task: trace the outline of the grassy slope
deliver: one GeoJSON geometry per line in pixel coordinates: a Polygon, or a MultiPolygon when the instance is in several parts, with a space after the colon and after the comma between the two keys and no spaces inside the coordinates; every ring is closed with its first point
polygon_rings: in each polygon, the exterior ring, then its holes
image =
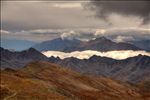
{"type": "Polygon", "coordinates": [[[137,87],[129,85],[129,84],[119,82],[106,78],[93,76],[83,75],[66,68],[61,68],[60,66],[45,62],[34,62],[29,64],[24,68],[18,71],[11,70],[9,69],[2,71],[1,72],[1,99],[8,100],[148,100],[150,96],[150,92],[142,87],[141,87],[143,90],[137,87]]]}

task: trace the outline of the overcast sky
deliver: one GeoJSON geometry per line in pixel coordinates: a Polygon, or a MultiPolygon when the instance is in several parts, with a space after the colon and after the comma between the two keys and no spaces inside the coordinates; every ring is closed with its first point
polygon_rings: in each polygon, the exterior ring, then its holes
{"type": "MultiPolygon", "coordinates": [[[[140,32],[144,33],[144,36],[150,38],[150,2],[146,1],[110,1],[100,1],[100,2],[92,0],[93,1],[60,1],[55,2],[53,1],[50,2],[46,1],[4,1],[2,2],[1,17],[2,31],[1,29],[2,38],[18,38],[28,40],[38,41],[42,41],[51,39],[56,38],[63,34],[76,34],[73,36],[76,36],[88,38],[101,35],[105,35],[110,34],[110,30],[113,30],[113,32],[118,30],[125,34],[124,30],[126,30],[138,31],[139,32],[134,33],[142,36],[140,32]],[[86,35],[81,35],[81,33],[86,33],[86,35]],[[93,34],[91,35],[88,34],[93,34]],[[109,29],[109,33],[108,32],[109,29]]],[[[129,35],[131,32],[126,33],[129,35]]]]}

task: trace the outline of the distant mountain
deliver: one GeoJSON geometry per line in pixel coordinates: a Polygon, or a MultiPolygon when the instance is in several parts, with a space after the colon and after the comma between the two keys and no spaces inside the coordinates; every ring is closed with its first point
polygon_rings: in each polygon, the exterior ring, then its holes
{"type": "Polygon", "coordinates": [[[65,51],[66,53],[66,51],[68,52],[77,51],[92,50],[101,51],[105,51],[120,50],[141,50],[141,49],[131,44],[125,43],[117,43],[110,40],[104,37],[99,37],[101,38],[96,38],[95,40],[91,40],[87,42],[83,42],[79,45],[76,45],[78,46],[73,48],[75,49],[70,48],[66,48],[65,51]]]}
{"type": "Polygon", "coordinates": [[[138,41],[130,41],[128,42],[134,45],[147,51],[150,51],[150,40],[142,40],[138,41]]]}
{"type": "Polygon", "coordinates": [[[91,58],[82,60],[81,59],[73,58],[74,57],[64,59],[57,62],[57,64],[58,64],[65,67],[70,68],[83,73],[87,73],[96,75],[105,76],[113,78],[120,80],[134,82],[138,82],[146,79],[150,80],[150,57],[141,55],[140,55],[133,57],[125,59],[126,60],[117,60],[105,57],[93,56],[91,58]]]}
{"type": "Polygon", "coordinates": [[[38,44],[36,42],[24,40],[20,40],[10,39],[3,39],[2,37],[1,42],[1,47],[5,48],[10,50],[19,51],[25,50],[31,47],[36,44],[38,44]]]}
{"type": "Polygon", "coordinates": [[[1,68],[7,68],[5,67],[12,68],[17,68],[22,67],[28,63],[34,61],[48,61],[48,58],[41,53],[35,49],[34,48],[30,48],[26,50],[19,52],[13,52],[6,49],[4,49],[0,47],[1,57],[0,64],[1,62],[1,68]]]}
{"type": "Polygon", "coordinates": [[[108,78],[86,75],[81,74],[66,68],[63,68],[60,66],[46,62],[42,62],[36,61],[38,62],[33,62],[28,64],[28,65],[23,68],[19,70],[13,70],[8,68],[2,71],[1,72],[1,77],[0,88],[1,90],[0,95],[1,93],[1,99],[6,100],[6,99],[15,100],[34,100],[32,99],[39,100],[148,100],[149,98],[149,92],[150,88],[148,88],[149,84],[149,82],[146,82],[147,85],[141,84],[143,85],[136,85],[136,86],[118,81],[113,80],[108,78]]]}
{"type": "Polygon", "coordinates": [[[78,51],[91,50],[104,51],[119,50],[141,50],[141,49],[131,44],[125,43],[116,43],[104,37],[101,37],[94,40],[91,40],[87,42],[82,42],[78,40],[63,40],[60,38],[49,41],[46,41],[41,43],[34,46],[32,47],[40,51],[60,51],[67,52],[78,51]]]}
{"type": "Polygon", "coordinates": [[[65,48],[74,47],[75,47],[80,44],[81,41],[75,39],[71,40],[58,38],[53,40],[43,42],[38,44],[32,47],[38,50],[39,51],[64,51],[65,48]]]}

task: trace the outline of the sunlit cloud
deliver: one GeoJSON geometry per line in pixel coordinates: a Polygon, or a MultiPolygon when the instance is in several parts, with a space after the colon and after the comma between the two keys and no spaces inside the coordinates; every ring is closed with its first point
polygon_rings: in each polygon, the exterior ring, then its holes
{"type": "Polygon", "coordinates": [[[97,29],[95,33],[95,36],[98,36],[100,33],[100,35],[104,35],[106,31],[105,29],[97,29]]]}
{"type": "Polygon", "coordinates": [[[81,3],[56,3],[52,5],[55,7],[64,8],[82,8],[82,7],[81,3]]]}
{"type": "Polygon", "coordinates": [[[67,32],[62,33],[61,38],[63,39],[67,38],[68,39],[74,39],[75,37],[79,37],[80,35],[80,33],[76,32],[72,30],[67,32]]]}
{"type": "Polygon", "coordinates": [[[76,51],[69,53],[62,52],[58,51],[48,51],[42,52],[45,56],[49,57],[53,56],[56,57],[60,57],[62,59],[70,57],[74,57],[80,59],[87,59],[94,55],[105,57],[107,57],[120,60],[121,59],[126,59],[126,58],[135,56],[140,55],[138,54],[150,56],[150,52],[142,51],[138,51],[128,50],[112,51],[104,52],[89,50],[85,50],[87,51],[76,51]]]}
{"type": "Polygon", "coordinates": [[[5,30],[0,30],[0,34],[10,34],[10,32],[5,30]]]}

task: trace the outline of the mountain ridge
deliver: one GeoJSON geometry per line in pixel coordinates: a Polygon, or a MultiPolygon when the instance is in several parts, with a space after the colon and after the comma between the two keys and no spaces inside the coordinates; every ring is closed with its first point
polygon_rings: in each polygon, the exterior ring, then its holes
{"type": "Polygon", "coordinates": [[[135,82],[135,83],[146,79],[150,80],[150,58],[149,56],[141,55],[136,56],[121,60],[112,59],[112,58],[103,57],[95,56],[95,55],[87,59],[83,59],[83,60],[75,58],[72,59],[66,58],[55,63],[65,67],[70,68],[77,71],[88,74],[91,74],[110,77],[125,81],[135,82]]]}
{"type": "Polygon", "coordinates": [[[20,68],[27,64],[28,63],[34,61],[48,61],[47,57],[35,49],[34,48],[30,48],[26,50],[18,52],[13,52],[6,49],[0,48],[1,56],[1,61],[0,59],[1,67],[1,68],[5,68],[9,67],[13,68],[17,68],[21,67],[20,68]]]}
{"type": "Polygon", "coordinates": [[[93,40],[87,41],[87,42],[74,39],[72,40],[63,39],[59,38],[52,40],[43,42],[32,47],[40,51],[57,51],[68,52],[77,51],[92,50],[103,51],[120,50],[142,50],[142,49],[131,44],[127,43],[117,43],[110,40],[105,37],[100,37],[93,40]]]}
{"type": "Polygon", "coordinates": [[[37,44],[34,46],[32,47],[38,50],[39,51],[46,51],[50,50],[57,51],[63,51],[64,49],[73,45],[74,46],[79,45],[81,41],[76,39],[71,40],[59,38],[55,38],[57,39],[42,42],[42,43],[37,44]]]}

